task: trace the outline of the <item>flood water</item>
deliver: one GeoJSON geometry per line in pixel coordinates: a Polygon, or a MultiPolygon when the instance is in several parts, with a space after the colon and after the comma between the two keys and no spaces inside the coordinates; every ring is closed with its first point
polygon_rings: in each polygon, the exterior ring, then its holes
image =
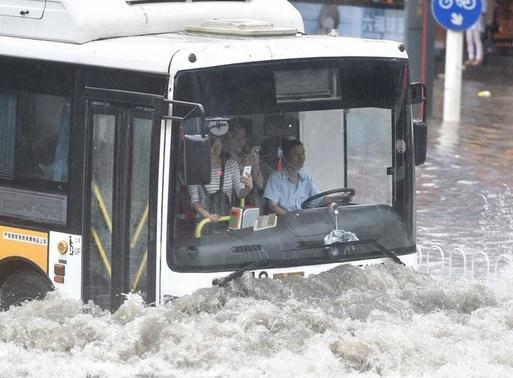
{"type": "Polygon", "coordinates": [[[433,101],[433,112],[434,118],[429,126],[428,160],[426,164],[417,168],[417,207],[418,243],[422,245],[443,245],[446,249],[460,247],[468,251],[484,251],[492,256],[509,251],[513,246],[513,172],[511,168],[513,164],[513,85],[512,70],[500,71],[495,76],[489,66],[487,74],[464,80],[462,95],[462,120],[460,124],[443,124],[440,118],[442,111],[443,78],[435,82],[435,97],[433,101]],[[490,97],[480,97],[479,92],[490,91],[490,97]]]}
{"type": "MultiPolygon", "coordinates": [[[[51,293],[46,300],[29,303],[0,314],[0,377],[332,377],[513,377],[513,275],[507,269],[493,282],[446,278],[421,274],[409,268],[390,263],[366,268],[343,266],[309,278],[285,281],[244,277],[227,288],[207,288],[160,307],[145,307],[138,296],[133,296],[114,314],[51,293]]],[[[458,247],[471,251],[481,250],[493,256],[507,251],[513,240],[513,197],[510,192],[513,157],[513,143],[511,139],[513,86],[502,80],[484,82],[467,80],[464,84],[464,112],[461,126],[441,125],[437,118],[431,124],[428,162],[417,170],[418,243],[425,246],[440,245],[447,249],[458,247]],[[480,90],[491,90],[491,98],[476,95],[480,90]]],[[[435,113],[441,100],[439,95],[435,100],[435,113]]]]}
{"type": "Polygon", "coordinates": [[[113,315],[54,295],[42,302],[33,302],[0,314],[0,377],[38,376],[103,377],[334,377],[343,375],[365,377],[429,376],[452,377],[504,377],[513,375],[513,293],[507,289],[513,282],[502,281],[503,287],[492,288],[475,282],[434,279],[398,265],[391,263],[363,269],[346,265],[307,279],[286,282],[256,279],[246,275],[227,289],[213,288],[203,289],[170,305],[153,308],[143,307],[137,297],[132,297],[113,315]]]}

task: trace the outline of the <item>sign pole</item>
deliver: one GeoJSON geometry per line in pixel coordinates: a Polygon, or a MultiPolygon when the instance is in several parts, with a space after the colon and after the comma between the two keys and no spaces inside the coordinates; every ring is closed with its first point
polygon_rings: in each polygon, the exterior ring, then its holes
{"type": "Polygon", "coordinates": [[[461,115],[461,98],[462,76],[463,46],[463,32],[457,31],[447,30],[446,47],[444,93],[443,114],[443,122],[459,122],[461,115]]]}
{"type": "Polygon", "coordinates": [[[431,0],[431,7],[434,18],[441,26],[447,29],[446,46],[445,72],[444,95],[443,122],[456,123],[460,122],[461,108],[462,67],[463,49],[463,31],[471,27],[477,22],[479,22],[483,9],[483,5],[482,0],[431,0]]]}

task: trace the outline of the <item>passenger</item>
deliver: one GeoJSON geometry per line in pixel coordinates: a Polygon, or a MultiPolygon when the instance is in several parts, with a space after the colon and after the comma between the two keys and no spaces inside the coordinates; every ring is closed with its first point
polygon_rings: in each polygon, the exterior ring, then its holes
{"type": "Polygon", "coordinates": [[[240,124],[236,124],[230,128],[230,155],[231,159],[238,163],[240,174],[242,175],[244,167],[249,166],[251,167],[251,174],[254,184],[254,188],[248,195],[246,198],[246,204],[258,207],[260,204],[260,200],[264,185],[264,179],[261,171],[258,153],[256,149],[248,146],[247,129],[240,124]]]}
{"type": "Polygon", "coordinates": [[[215,137],[211,139],[211,180],[209,184],[203,185],[192,185],[188,187],[192,207],[197,213],[199,217],[207,218],[214,222],[219,222],[221,217],[229,214],[231,206],[232,192],[235,192],[238,198],[244,198],[250,192],[253,187],[253,182],[251,176],[247,176],[241,177],[237,163],[233,160],[227,159],[223,156],[222,143],[220,138],[215,137]],[[223,177],[223,187],[220,192],[221,181],[221,177],[223,177]]]}
{"type": "Polygon", "coordinates": [[[310,175],[300,172],[305,162],[305,150],[303,145],[299,140],[285,140],[282,145],[283,161],[283,168],[281,172],[274,172],[270,177],[267,183],[264,193],[264,198],[268,199],[268,211],[281,215],[289,211],[300,210],[302,202],[308,198],[319,193],[310,175]]]}

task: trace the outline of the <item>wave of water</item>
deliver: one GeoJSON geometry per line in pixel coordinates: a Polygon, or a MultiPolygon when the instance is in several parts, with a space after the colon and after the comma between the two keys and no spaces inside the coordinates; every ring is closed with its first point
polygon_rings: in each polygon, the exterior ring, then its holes
{"type": "Polygon", "coordinates": [[[430,277],[392,263],[362,268],[345,265],[312,277],[285,281],[255,278],[246,275],[226,288],[207,288],[166,305],[154,307],[143,306],[140,296],[131,295],[115,314],[51,293],[46,300],[30,302],[0,314],[0,377],[241,377],[355,376],[362,377],[422,377],[513,377],[513,298],[511,274],[504,274],[495,286],[490,286],[474,281],[452,281],[430,277]]]}

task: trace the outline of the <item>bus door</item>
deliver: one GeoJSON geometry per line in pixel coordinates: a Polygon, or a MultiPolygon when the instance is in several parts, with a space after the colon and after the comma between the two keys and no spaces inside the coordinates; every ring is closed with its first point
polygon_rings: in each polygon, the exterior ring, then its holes
{"type": "Polygon", "coordinates": [[[155,302],[156,226],[156,219],[159,131],[160,126],[159,109],[154,97],[141,95],[111,95],[106,91],[97,93],[93,90],[86,108],[88,145],[88,159],[85,222],[84,297],[86,301],[90,299],[104,308],[118,309],[124,299],[124,295],[132,292],[140,294],[147,303],[155,302]]]}

